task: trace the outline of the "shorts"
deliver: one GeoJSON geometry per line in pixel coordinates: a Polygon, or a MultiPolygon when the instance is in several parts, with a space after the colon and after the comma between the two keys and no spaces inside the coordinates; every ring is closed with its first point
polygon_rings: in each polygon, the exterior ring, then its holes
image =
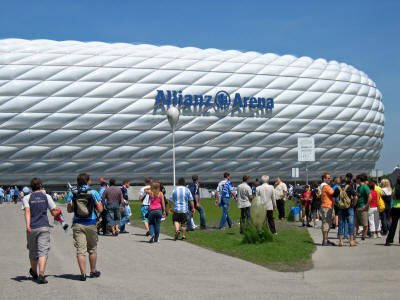
{"type": "Polygon", "coordinates": [[[32,229],[31,234],[27,233],[27,247],[29,251],[29,259],[32,260],[36,260],[40,257],[44,257],[46,258],[48,257],[48,253],[50,249],[50,231],[49,227],[42,227],[38,228],[32,229]]]}
{"type": "Polygon", "coordinates": [[[355,225],[357,226],[361,226],[365,227],[368,226],[368,211],[366,210],[362,210],[361,208],[357,208],[356,210],[356,214],[355,225]]]}
{"type": "Polygon", "coordinates": [[[84,225],[76,223],[72,225],[73,233],[73,237],[74,245],[76,249],[77,256],[86,256],[87,253],[92,254],[97,253],[97,244],[98,240],[97,227],[95,224],[91,225],[84,225]]]}
{"type": "Polygon", "coordinates": [[[330,227],[331,229],[332,222],[333,208],[321,207],[322,217],[322,230],[325,232],[329,231],[330,227]]]}
{"type": "Polygon", "coordinates": [[[173,222],[177,222],[181,224],[182,227],[186,227],[188,222],[188,214],[186,213],[180,213],[174,212],[172,218],[173,222]]]}
{"type": "Polygon", "coordinates": [[[141,220],[145,222],[149,222],[148,219],[149,206],[147,205],[142,205],[141,210],[141,220]]]}
{"type": "Polygon", "coordinates": [[[305,217],[310,218],[311,216],[311,206],[302,206],[301,210],[302,214],[302,217],[305,217]]]}

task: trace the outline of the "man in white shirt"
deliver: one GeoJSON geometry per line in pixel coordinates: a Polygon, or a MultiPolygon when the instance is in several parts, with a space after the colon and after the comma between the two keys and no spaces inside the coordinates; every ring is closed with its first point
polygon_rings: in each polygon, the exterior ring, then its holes
{"type": "Polygon", "coordinates": [[[250,177],[246,175],[244,176],[243,177],[243,182],[238,186],[237,191],[238,207],[241,211],[240,226],[240,232],[242,235],[245,228],[250,219],[250,213],[251,201],[252,201],[254,196],[253,196],[251,188],[249,185],[250,177]]]}
{"type": "Polygon", "coordinates": [[[265,205],[266,209],[266,217],[269,227],[270,231],[274,234],[278,234],[276,232],[273,214],[273,211],[276,210],[276,203],[274,187],[273,186],[269,184],[269,176],[264,175],[261,177],[262,185],[256,188],[256,196],[260,196],[261,202],[265,205]]]}
{"type": "Polygon", "coordinates": [[[281,220],[285,218],[285,200],[288,190],[286,184],[278,177],[275,183],[275,192],[277,207],[279,214],[278,218],[281,220]]]}
{"type": "Polygon", "coordinates": [[[139,201],[142,201],[141,212],[142,222],[143,220],[146,231],[146,236],[150,235],[149,223],[148,219],[148,215],[150,203],[150,196],[145,191],[145,189],[149,189],[152,183],[152,178],[147,177],[144,182],[146,186],[142,187],[139,193],[139,201]]]}

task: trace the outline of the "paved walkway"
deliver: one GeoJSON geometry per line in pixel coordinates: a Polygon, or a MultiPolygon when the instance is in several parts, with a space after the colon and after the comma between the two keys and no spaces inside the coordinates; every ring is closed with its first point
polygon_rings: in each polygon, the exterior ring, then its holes
{"type": "MultiPolygon", "coordinates": [[[[0,235],[2,240],[0,255],[0,299],[175,299],[322,299],[377,299],[394,299],[398,297],[400,273],[399,266],[400,246],[384,247],[376,244],[382,244],[384,240],[372,240],[356,248],[318,247],[313,257],[316,268],[304,273],[281,273],[238,259],[220,254],[180,241],[175,242],[163,235],[159,244],[147,244],[143,229],[129,228],[130,233],[116,237],[100,237],[98,268],[103,272],[99,279],[89,279],[85,282],[78,281],[78,268],[76,263],[71,231],[65,234],[59,225],[52,229],[52,243],[47,270],[49,285],[38,285],[27,278],[28,264],[28,253],[26,249],[25,230],[23,212],[13,204],[2,204],[0,208],[0,235]]],[[[318,243],[320,231],[312,228],[311,233],[318,243]]],[[[68,214],[67,221],[72,218],[68,214]]]]}

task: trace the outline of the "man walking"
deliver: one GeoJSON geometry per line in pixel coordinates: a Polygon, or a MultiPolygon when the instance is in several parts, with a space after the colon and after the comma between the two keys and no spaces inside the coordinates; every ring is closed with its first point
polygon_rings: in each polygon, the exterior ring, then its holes
{"type": "Polygon", "coordinates": [[[233,191],[233,187],[231,182],[230,179],[230,174],[226,172],[224,174],[224,178],[223,180],[219,182],[216,192],[215,196],[216,198],[216,203],[220,208],[221,206],[223,210],[219,226],[219,229],[224,230],[227,222],[230,229],[232,226],[232,221],[228,214],[230,197],[232,196],[236,201],[237,199],[233,191]]]}
{"type": "MultiPolygon", "coordinates": [[[[202,229],[206,229],[206,225],[205,214],[203,207],[199,204],[200,198],[200,190],[199,179],[197,175],[193,175],[192,177],[192,181],[194,181],[188,187],[191,193],[194,200],[194,208],[199,212],[200,216],[200,228],[202,229]]],[[[191,210],[189,210],[189,216],[188,229],[189,231],[193,230],[191,222],[192,217],[193,219],[193,213],[192,215],[191,210]]]]}
{"type": "Polygon", "coordinates": [[[334,191],[330,185],[331,179],[331,175],[328,173],[324,173],[322,176],[322,183],[320,187],[321,193],[321,201],[322,223],[322,238],[323,236],[322,246],[336,245],[334,243],[328,240],[328,234],[332,224],[334,200],[339,194],[339,188],[334,191]]]}
{"type": "Polygon", "coordinates": [[[273,214],[273,211],[276,210],[276,203],[274,187],[273,186],[269,184],[269,176],[263,175],[261,178],[262,183],[263,184],[256,188],[256,196],[260,196],[261,202],[265,205],[266,211],[266,220],[268,224],[270,230],[273,234],[277,234],[276,231],[273,214]]]}
{"type": "Polygon", "coordinates": [[[111,227],[113,236],[117,236],[120,231],[119,227],[120,221],[120,211],[122,212],[124,208],[124,201],[121,189],[116,185],[116,181],[113,177],[110,180],[110,187],[102,194],[102,200],[103,206],[105,201],[107,202],[107,222],[111,227]]]}
{"type": "Polygon", "coordinates": [[[250,178],[250,177],[246,175],[244,176],[243,177],[243,182],[238,186],[237,190],[238,208],[239,208],[241,212],[240,225],[240,232],[242,235],[246,226],[250,220],[250,213],[251,201],[252,201],[254,197],[252,193],[251,187],[249,186],[250,178]]]}
{"type": "Polygon", "coordinates": [[[174,187],[174,188],[169,199],[170,211],[173,215],[172,217],[175,229],[175,238],[174,236],[175,242],[179,237],[181,231],[182,233],[182,240],[186,240],[186,234],[188,218],[188,211],[190,206],[191,208],[192,215],[195,211],[194,207],[193,198],[191,193],[189,189],[185,187],[185,182],[184,178],[178,178],[178,186],[174,187]]]}
{"type": "Polygon", "coordinates": [[[97,257],[97,247],[98,237],[97,233],[95,207],[100,213],[103,211],[103,207],[100,196],[97,191],[90,188],[91,181],[88,173],[82,173],[77,176],[77,189],[71,192],[68,201],[67,209],[69,213],[74,213],[72,230],[73,228],[73,238],[77,253],[77,259],[81,274],[80,278],[81,282],[86,280],[86,253],[89,253],[90,273],[90,278],[95,278],[100,277],[101,273],[96,269],[97,257]]]}
{"type": "Polygon", "coordinates": [[[52,216],[56,217],[61,212],[56,210],[56,206],[52,198],[48,195],[41,192],[42,183],[39,178],[32,178],[31,183],[32,193],[23,198],[23,208],[25,212],[25,216],[27,236],[27,245],[29,252],[30,263],[31,267],[29,271],[34,280],[38,280],[38,284],[45,284],[48,282],[45,277],[45,271],[48,254],[50,247],[50,226],[47,215],[47,210],[50,210],[52,216]],[[36,272],[39,266],[39,274],[36,272]]]}
{"type": "Polygon", "coordinates": [[[128,189],[130,187],[130,183],[129,180],[124,180],[122,185],[121,190],[123,197],[123,205],[124,209],[121,214],[120,229],[120,233],[129,233],[125,228],[126,224],[130,224],[130,220],[131,212],[129,204],[128,189]]]}
{"type": "Polygon", "coordinates": [[[285,218],[285,201],[288,190],[286,185],[279,177],[276,179],[275,186],[275,190],[276,200],[278,212],[278,216],[279,220],[281,220],[285,218]]]}

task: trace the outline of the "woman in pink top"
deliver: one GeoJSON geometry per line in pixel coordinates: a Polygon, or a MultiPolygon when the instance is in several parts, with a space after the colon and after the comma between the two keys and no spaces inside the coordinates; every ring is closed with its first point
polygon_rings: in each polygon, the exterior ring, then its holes
{"type": "Polygon", "coordinates": [[[165,216],[166,212],[165,211],[165,205],[164,196],[160,189],[160,182],[153,182],[150,188],[145,190],[146,193],[150,195],[150,204],[148,217],[151,237],[148,243],[158,242],[158,238],[159,238],[161,218],[165,216]]]}
{"type": "Polygon", "coordinates": [[[369,228],[373,238],[377,238],[379,233],[379,237],[381,237],[380,233],[381,227],[379,216],[379,211],[377,205],[378,194],[377,193],[374,189],[375,187],[375,183],[370,181],[369,185],[371,196],[371,202],[368,210],[369,228]]]}

